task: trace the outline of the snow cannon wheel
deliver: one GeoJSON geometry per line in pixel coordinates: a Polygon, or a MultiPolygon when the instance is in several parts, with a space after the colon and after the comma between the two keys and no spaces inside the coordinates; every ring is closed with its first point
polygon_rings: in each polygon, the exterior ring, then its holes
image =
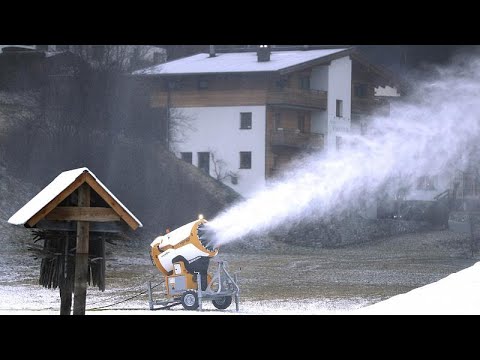
{"type": "Polygon", "coordinates": [[[225,297],[220,297],[212,300],[212,304],[218,309],[222,309],[220,310],[226,309],[231,305],[232,301],[232,296],[223,296],[225,297]]]}
{"type": "Polygon", "coordinates": [[[181,297],[181,303],[185,310],[196,310],[199,306],[198,296],[196,292],[191,290],[188,290],[183,293],[181,297]]]}

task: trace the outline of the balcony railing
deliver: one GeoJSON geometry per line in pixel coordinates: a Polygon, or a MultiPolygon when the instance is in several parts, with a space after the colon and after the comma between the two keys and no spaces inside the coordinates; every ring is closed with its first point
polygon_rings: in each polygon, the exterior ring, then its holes
{"type": "Polygon", "coordinates": [[[285,88],[281,89],[269,89],[267,93],[267,105],[288,106],[296,106],[320,109],[326,109],[327,105],[327,92],[319,90],[310,90],[290,88],[285,88]]]}
{"type": "Polygon", "coordinates": [[[367,114],[372,114],[377,112],[381,115],[389,116],[390,108],[390,104],[388,100],[381,98],[362,98],[352,97],[351,109],[352,113],[367,114]]]}
{"type": "Polygon", "coordinates": [[[323,134],[315,133],[303,133],[298,130],[284,129],[276,129],[271,133],[271,137],[270,142],[272,146],[277,147],[287,147],[301,149],[323,149],[324,141],[323,134]]]}

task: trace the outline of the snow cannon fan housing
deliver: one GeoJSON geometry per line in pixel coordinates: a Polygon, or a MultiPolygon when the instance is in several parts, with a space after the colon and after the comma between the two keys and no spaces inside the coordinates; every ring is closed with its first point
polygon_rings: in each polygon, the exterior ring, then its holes
{"type": "Polygon", "coordinates": [[[195,272],[206,273],[209,263],[209,259],[217,255],[218,251],[214,246],[210,244],[210,237],[204,224],[208,221],[202,218],[194,221],[182,226],[177,229],[162,236],[158,236],[150,245],[152,259],[156,267],[166,276],[174,274],[177,270],[174,264],[183,262],[186,271],[193,275],[195,272]]]}

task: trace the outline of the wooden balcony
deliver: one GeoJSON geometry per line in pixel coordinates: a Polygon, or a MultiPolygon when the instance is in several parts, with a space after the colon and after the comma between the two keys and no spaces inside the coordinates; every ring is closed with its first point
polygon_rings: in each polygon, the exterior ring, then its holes
{"type": "Polygon", "coordinates": [[[363,114],[370,115],[378,112],[379,115],[388,116],[390,111],[390,105],[388,100],[383,98],[364,98],[352,97],[351,109],[352,113],[363,114]]]}
{"type": "Polygon", "coordinates": [[[284,88],[282,89],[269,89],[267,93],[267,97],[266,101],[267,105],[283,106],[296,108],[297,107],[315,109],[321,109],[325,110],[327,107],[327,92],[318,90],[309,90],[290,88],[284,88]]]}
{"type": "Polygon", "coordinates": [[[294,130],[286,129],[281,130],[277,129],[272,132],[270,138],[270,142],[275,152],[275,149],[287,148],[301,150],[303,149],[308,150],[319,150],[323,149],[324,143],[324,139],[323,134],[315,133],[303,133],[298,130],[294,130]]]}

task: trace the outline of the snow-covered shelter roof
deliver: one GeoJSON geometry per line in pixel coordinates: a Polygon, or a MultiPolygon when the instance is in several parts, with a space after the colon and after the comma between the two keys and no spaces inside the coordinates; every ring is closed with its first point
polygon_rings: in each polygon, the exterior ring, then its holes
{"type": "Polygon", "coordinates": [[[262,72],[271,72],[285,70],[303,64],[321,60],[329,61],[329,59],[348,55],[351,49],[345,48],[338,49],[324,49],[308,50],[286,51],[272,51],[270,57],[270,61],[260,62],[258,61],[256,52],[218,53],[215,57],[211,57],[206,53],[202,53],[146,68],[138,70],[133,72],[134,75],[173,75],[221,73],[262,72]]]}
{"type": "Polygon", "coordinates": [[[143,225],[108,189],[88,168],[84,167],[63,172],[13,215],[8,222],[14,225],[19,225],[32,226],[47,215],[54,208],[81,185],[86,182],[96,191],[123,220],[133,228],[142,227],[143,225]],[[30,221],[35,217],[34,224],[30,221]]]}

